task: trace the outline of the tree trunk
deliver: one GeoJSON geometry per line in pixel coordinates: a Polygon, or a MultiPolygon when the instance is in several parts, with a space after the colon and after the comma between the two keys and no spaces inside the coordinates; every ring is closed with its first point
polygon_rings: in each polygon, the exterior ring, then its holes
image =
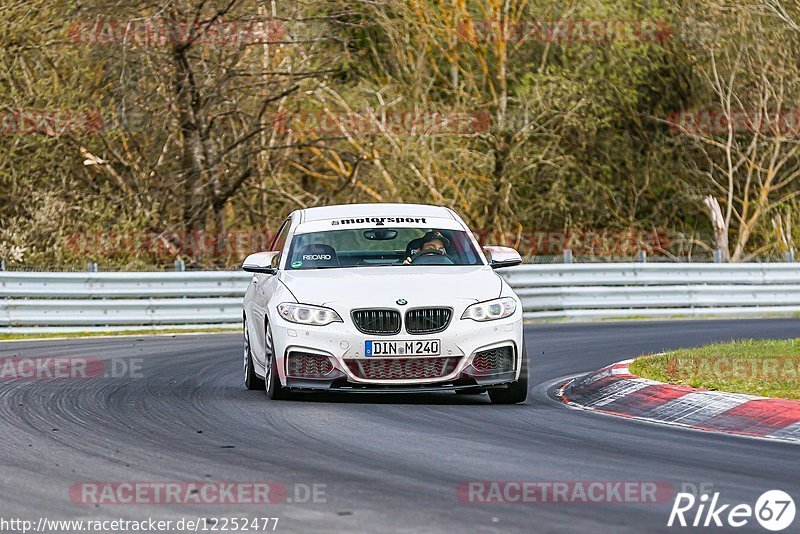
{"type": "Polygon", "coordinates": [[[704,204],[708,210],[714,234],[714,242],[716,249],[720,251],[722,262],[726,263],[730,262],[730,255],[728,229],[727,225],[718,201],[711,194],[704,198],[704,204]]]}

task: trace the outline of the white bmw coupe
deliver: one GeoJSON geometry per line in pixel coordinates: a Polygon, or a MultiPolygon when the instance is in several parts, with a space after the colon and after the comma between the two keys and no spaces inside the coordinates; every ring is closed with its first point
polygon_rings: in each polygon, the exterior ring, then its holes
{"type": "Polygon", "coordinates": [[[269,251],[249,255],[242,268],[254,274],[244,297],[244,378],[247,389],[266,389],[271,399],[286,399],[296,391],[383,392],[424,392],[450,390],[470,394],[488,393],[493,404],[524,403],[528,390],[528,373],[520,299],[494,270],[522,263],[515,249],[488,246],[481,249],[471,231],[456,213],[445,207],[404,204],[362,204],[310,208],[292,212],[278,231],[269,251]]]}

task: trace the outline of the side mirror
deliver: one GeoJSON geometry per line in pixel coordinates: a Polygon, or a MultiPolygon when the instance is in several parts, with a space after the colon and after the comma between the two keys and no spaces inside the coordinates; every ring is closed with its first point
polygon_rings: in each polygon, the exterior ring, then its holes
{"type": "Polygon", "coordinates": [[[499,246],[484,246],[483,250],[492,268],[495,269],[514,266],[522,263],[522,259],[519,253],[514,248],[499,246]]]}
{"type": "Polygon", "coordinates": [[[262,252],[251,254],[244,260],[242,269],[247,272],[273,275],[277,273],[277,266],[272,264],[274,263],[280,253],[279,251],[272,251],[268,252],[262,252]]]}

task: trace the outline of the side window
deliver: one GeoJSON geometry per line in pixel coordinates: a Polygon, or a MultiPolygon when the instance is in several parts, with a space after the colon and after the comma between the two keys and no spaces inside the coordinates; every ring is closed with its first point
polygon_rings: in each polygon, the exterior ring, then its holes
{"type": "Polygon", "coordinates": [[[286,241],[288,232],[289,231],[290,221],[288,218],[283,224],[277,234],[270,248],[271,251],[282,251],[286,241]]]}

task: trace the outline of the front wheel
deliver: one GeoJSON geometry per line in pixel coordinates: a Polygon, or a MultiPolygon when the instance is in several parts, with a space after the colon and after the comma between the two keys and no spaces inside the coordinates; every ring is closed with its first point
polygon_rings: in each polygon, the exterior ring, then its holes
{"type": "Polygon", "coordinates": [[[277,359],[274,352],[274,346],[270,329],[268,327],[267,332],[269,348],[271,352],[268,359],[269,369],[266,379],[266,388],[268,397],[272,400],[285,400],[291,397],[289,390],[281,385],[280,378],[278,374],[277,359]]]}
{"type": "Polygon", "coordinates": [[[245,322],[244,331],[244,379],[245,387],[249,390],[263,390],[265,387],[265,381],[256,374],[254,369],[253,358],[250,346],[246,323],[245,322]]]}
{"type": "Polygon", "coordinates": [[[508,388],[504,389],[490,390],[488,392],[492,404],[516,404],[526,402],[528,391],[528,360],[524,340],[521,351],[521,368],[520,375],[518,380],[510,384],[508,388]]]}

